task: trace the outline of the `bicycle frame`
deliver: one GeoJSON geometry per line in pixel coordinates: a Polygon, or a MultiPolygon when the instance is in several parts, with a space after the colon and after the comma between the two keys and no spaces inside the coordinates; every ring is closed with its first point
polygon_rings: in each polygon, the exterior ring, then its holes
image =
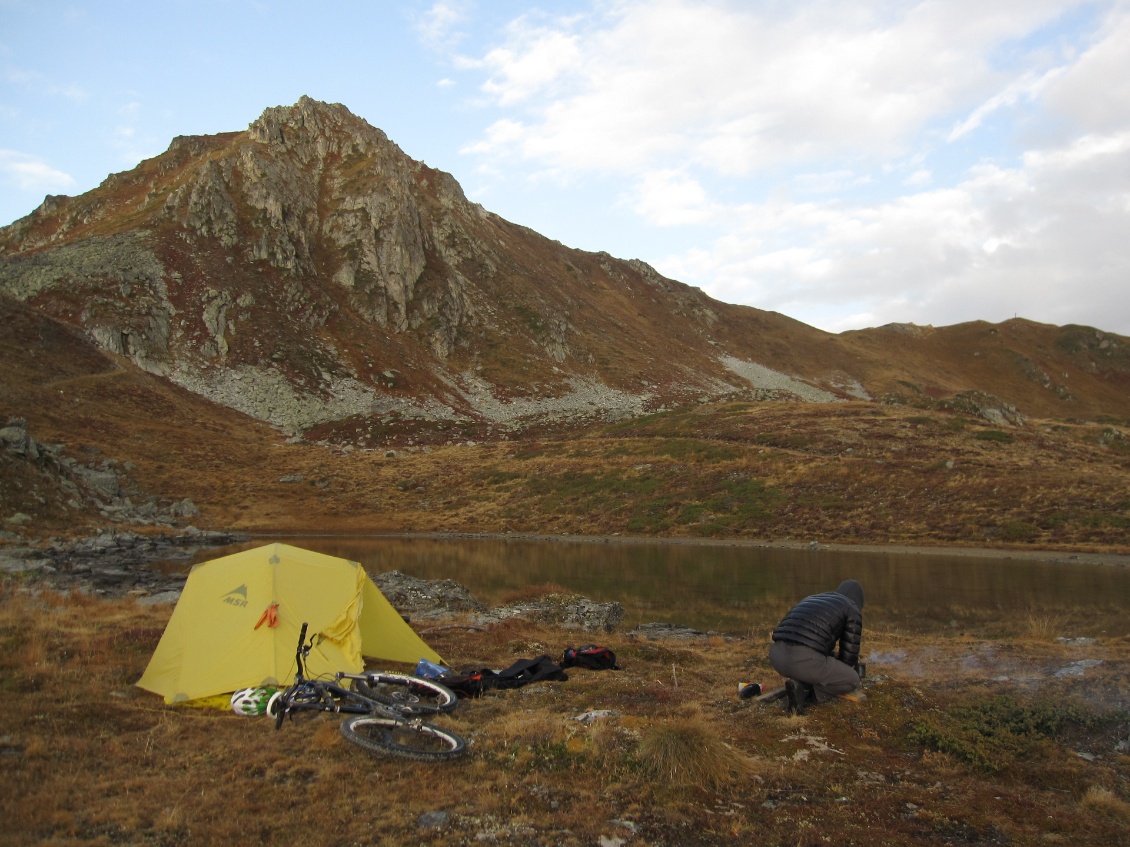
{"type": "Polygon", "coordinates": [[[385,694],[367,687],[389,684],[395,677],[398,684],[416,685],[406,675],[378,672],[357,674],[342,672],[335,673],[333,682],[306,678],[306,659],[314,643],[306,644],[307,623],[302,623],[296,654],[296,673],[294,683],[283,691],[277,692],[268,703],[267,712],[276,718],[275,728],[280,730],[286,717],[296,711],[322,711],[349,714],[341,725],[341,732],[347,741],[370,752],[420,761],[436,761],[449,759],[465,753],[466,741],[451,731],[424,722],[418,713],[422,711],[441,711],[455,706],[454,693],[433,682],[418,681],[419,685],[443,696],[444,703],[424,708],[418,703],[381,702],[385,694]],[[350,690],[342,685],[343,680],[355,681],[363,691],[350,690]]]}
{"type": "Polygon", "coordinates": [[[336,673],[333,681],[308,679],[306,675],[306,659],[313,645],[313,637],[310,643],[305,643],[309,625],[304,622],[301,627],[296,654],[296,673],[294,682],[281,695],[276,717],[276,728],[280,728],[285,717],[295,711],[321,711],[351,714],[362,714],[378,711],[394,714],[393,710],[340,684],[345,679],[365,679],[363,674],[336,673]]]}

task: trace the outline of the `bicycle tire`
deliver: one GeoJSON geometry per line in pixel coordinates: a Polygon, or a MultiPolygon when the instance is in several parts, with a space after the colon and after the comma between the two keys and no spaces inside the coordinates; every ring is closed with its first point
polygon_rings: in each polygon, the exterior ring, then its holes
{"type": "Polygon", "coordinates": [[[307,683],[299,683],[282,692],[277,692],[268,702],[268,715],[274,717],[276,722],[276,729],[280,729],[285,719],[296,711],[312,711],[321,710],[321,701],[320,694],[307,683]]]}
{"type": "Polygon", "coordinates": [[[369,752],[424,762],[440,761],[455,758],[466,752],[466,741],[451,731],[417,720],[407,721],[402,719],[374,714],[349,716],[341,723],[341,733],[347,741],[369,752]]]}
{"type": "Polygon", "coordinates": [[[285,699],[287,692],[281,690],[274,693],[268,701],[266,709],[266,716],[275,720],[276,729],[281,729],[282,724],[285,716],[285,699]]]}
{"type": "Polygon", "coordinates": [[[450,689],[435,681],[393,672],[368,672],[363,679],[356,679],[353,686],[356,691],[365,697],[395,708],[408,715],[425,715],[449,712],[457,705],[457,697],[450,689]]]}

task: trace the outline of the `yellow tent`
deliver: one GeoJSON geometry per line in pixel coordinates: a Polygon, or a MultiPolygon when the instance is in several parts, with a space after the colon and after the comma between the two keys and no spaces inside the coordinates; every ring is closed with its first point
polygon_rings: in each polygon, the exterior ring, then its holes
{"type": "Polygon", "coordinates": [[[418,637],[377,588],[359,563],[278,543],[230,555],[194,566],[163,635],[138,686],[163,696],[167,703],[198,699],[249,687],[284,686],[294,681],[295,655],[301,624],[307,622],[315,643],[306,663],[309,678],[338,671],[359,672],[364,668],[362,656],[412,664],[423,658],[442,664],[442,659],[418,637]]]}

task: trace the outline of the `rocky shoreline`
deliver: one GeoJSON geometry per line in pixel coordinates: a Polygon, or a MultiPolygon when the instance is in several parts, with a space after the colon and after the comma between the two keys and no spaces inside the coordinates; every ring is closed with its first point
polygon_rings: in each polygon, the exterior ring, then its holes
{"type": "MultiPolygon", "coordinates": [[[[94,536],[69,541],[20,539],[20,543],[0,544],[0,574],[32,576],[63,590],[77,589],[108,597],[154,594],[180,590],[187,574],[158,572],[151,567],[154,562],[188,561],[203,551],[252,540],[252,535],[229,531],[201,530],[191,526],[177,532],[145,534],[107,527],[94,536]]],[[[1130,554],[970,547],[924,547],[901,545],[857,545],[766,539],[705,539],[493,533],[387,533],[381,537],[502,539],[591,544],[655,544],[800,549],[838,553],[918,555],[1015,559],[1063,564],[1098,564],[1117,567],[1130,567],[1130,554]]],[[[440,584],[457,582],[439,580],[433,581],[431,605],[436,606],[436,598],[447,595],[448,604],[440,604],[446,612],[476,611],[474,600],[440,584]]],[[[398,596],[408,613],[421,613],[409,596],[417,586],[398,596]]],[[[386,586],[394,591],[395,578],[413,579],[393,571],[386,586]]]]}
{"type": "MultiPolygon", "coordinates": [[[[252,540],[251,535],[189,527],[173,534],[145,534],[105,527],[98,535],[73,541],[50,541],[37,546],[0,546],[0,576],[65,592],[79,592],[108,599],[132,597],[147,605],[175,604],[187,578],[187,569],[167,571],[153,566],[157,563],[190,562],[203,553],[252,540]]],[[[487,626],[515,618],[594,633],[615,631],[622,621],[625,612],[620,602],[598,603],[576,594],[552,594],[491,609],[482,604],[462,585],[452,579],[424,580],[396,571],[370,575],[385,596],[400,613],[417,622],[457,619],[468,626],[487,626]]],[[[1121,567],[1130,566],[1130,557],[1125,555],[971,548],[916,548],[897,546],[859,546],[759,540],[718,540],[522,535],[530,540],[582,543],[652,543],[797,548],[834,552],[883,553],[1020,558],[1032,561],[1099,564],[1121,567]]],[[[641,624],[622,635],[647,640],[697,640],[722,637],[721,633],[705,632],[673,623],[655,622],[641,624]]],[[[421,534],[428,537],[453,539],[495,537],[480,534],[421,534]]]]}
{"type": "MultiPolygon", "coordinates": [[[[108,599],[132,596],[144,604],[176,604],[188,576],[187,572],[165,572],[153,567],[154,562],[189,562],[201,552],[251,540],[249,536],[226,532],[204,531],[192,527],[173,535],[147,535],[107,528],[100,535],[71,542],[53,542],[41,547],[0,547],[0,574],[60,591],[79,592],[108,599]]],[[[435,620],[459,617],[474,625],[487,625],[513,618],[524,618],[571,629],[612,632],[623,619],[624,609],[619,602],[597,603],[579,595],[551,595],[490,610],[454,580],[422,580],[396,571],[370,575],[396,610],[410,619],[435,620]]],[[[682,637],[705,635],[688,629],[682,637]]]]}
{"type": "Polygon", "coordinates": [[[166,573],[151,567],[155,562],[178,561],[190,562],[199,552],[249,540],[249,536],[228,532],[208,531],[190,527],[173,534],[143,535],[135,532],[106,528],[96,536],[65,542],[53,541],[41,546],[11,546],[0,548],[0,574],[32,580],[57,590],[82,592],[101,597],[116,598],[130,595],[149,598],[154,602],[177,597],[187,577],[186,573],[166,573]]]}

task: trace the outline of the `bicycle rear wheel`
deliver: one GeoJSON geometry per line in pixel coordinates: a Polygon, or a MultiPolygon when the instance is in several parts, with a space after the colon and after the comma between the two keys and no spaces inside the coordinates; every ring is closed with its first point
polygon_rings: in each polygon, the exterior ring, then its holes
{"type": "Polygon", "coordinates": [[[452,691],[436,681],[392,672],[368,672],[363,679],[354,680],[354,689],[366,697],[399,709],[407,714],[418,715],[443,713],[454,709],[457,703],[457,697],[452,691]]]}
{"type": "Polygon", "coordinates": [[[462,755],[466,750],[466,742],[460,736],[439,727],[416,720],[410,721],[387,716],[371,714],[350,716],[341,723],[341,733],[347,741],[370,752],[424,762],[450,759],[462,755]]]}

